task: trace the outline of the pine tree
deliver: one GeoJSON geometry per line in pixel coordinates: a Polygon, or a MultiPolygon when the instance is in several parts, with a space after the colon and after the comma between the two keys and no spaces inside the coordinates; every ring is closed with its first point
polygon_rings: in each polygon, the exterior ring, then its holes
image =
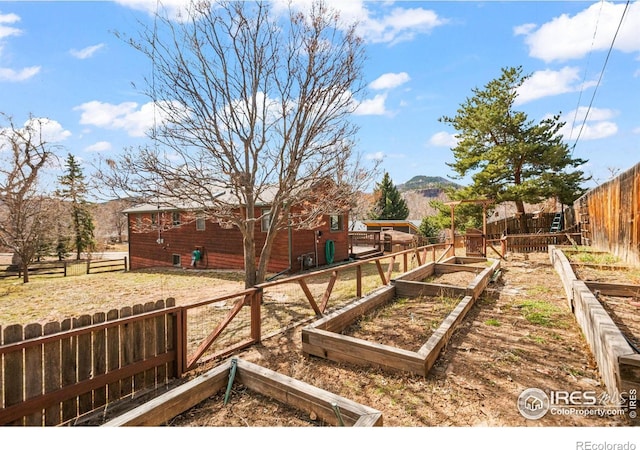
{"type": "Polygon", "coordinates": [[[405,220],[409,214],[409,208],[390,178],[389,174],[385,171],[382,181],[376,184],[374,192],[374,196],[376,200],[374,207],[370,213],[370,218],[376,220],[405,220]]]}
{"type": "Polygon", "coordinates": [[[500,77],[489,82],[484,89],[473,89],[473,96],[464,102],[453,117],[444,116],[439,120],[454,126],[458,139],[458,145],[452,149],[456,161],[450,165],[461,177],[472,175],[473,182],[469,194],[473,196],[492,199],[497,203],[514,200],[519,213],[524,214],[524,203],[536,203],[549,198],[558,198],[564,203],[570,203],[585,191],[580,185],[588,179],[577,168],[587,161],[573,157],[560,132],[564,124],[559,119],[559,115],[535,123],[523,112],[513,110],[519,89],[528,77],[522,74],[522,67],[503,69],[500,77]]]}
{"type": "Polygon", "coordinates": [[[72,154],[69,154],[65,163],[66,173],[58,179],[62,187],[57,193],[62,199],[69,202],[71,210],[73,234],[73,241],[76,252],[76,258],[80,260],[82,252],[88,250],[92,250],[95,244],[94,237],[94,226],[90,206],[86,199],[88,191],[87,185],[81,168],[72,154]]]}

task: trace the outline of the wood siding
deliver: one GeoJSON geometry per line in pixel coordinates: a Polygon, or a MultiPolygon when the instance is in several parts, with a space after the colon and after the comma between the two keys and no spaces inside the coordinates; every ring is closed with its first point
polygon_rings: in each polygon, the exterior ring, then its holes
{"type": "Polygon", "coordinates": [[[584,237],[585,243],[598,249],[610,252],[629,264],[640,265],[640,163],[617,177],[591,190],[574,202],[574,215],[580,226],[584,237]]]}
{"type": "MultiPolygon", "coordinates": [[[[191,263],[191,254],[198,247],[202,253],[202,260],[197,264],[197,268],[244,270],[243,242],[242,236],[237,228],[225,228],[209,220],[206,221],[204,230],[197,230],[195,221],[186,222],[178,227],[163,231],[135,232],[135,223],[139,219],[138,214],[129,214],[129,244],[130,266],[132,270],[152,267],[167,266],[189,267],[191,263]],[[174,255],[179,255],[180,264],[174,264],[174,255]]],[[[314,230],[281,230],[276,237],[267,269],[272,273],[289,272],[298,272],[303,267],[299,258],[305,255],[313,255],[314,263],[320,266],[326,265],[325,247],[328,240],[334,241],[335,249],[334,262],[346,261],[349,257],[347,219],[346,213],[342,221],[342,230],[331,232],[328,215],[323,225],[314,230]],[[321,233],[316,242],[316,231],[321,233]]],[[[264,242],[266,234],[262,232],[258,223],[256,230],[256,248],[258,253],[264,242]]]]}

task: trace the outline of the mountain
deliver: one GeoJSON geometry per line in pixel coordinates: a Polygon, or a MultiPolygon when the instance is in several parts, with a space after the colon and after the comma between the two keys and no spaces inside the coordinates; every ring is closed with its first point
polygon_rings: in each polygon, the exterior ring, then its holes
{"type": "MultiPolygon", "coordinates": [[[[444,190],[450,187],[458,188],[463,187],[440,176],[428,176],[420,175],[412,178],[404,184],[396,185],[396,187],[407,204],[410,212],[407,220],[421,220],[423,217],[435,215],[439,212],[429,204],[433,200],[438,200],[444,202],[450,200],[444,190]]],[[[361,193],[357,201],[357,210],[352,211],[353,218],[362,218],[367,217],[368,213],[374,205],[375,199],[373,193],[361,193]]]]}
{"type": "Polygon", "coordinates": [[[450,200],[444,191],[450,187],[457,188],[463,187],[440,176],[428,176],[420,175],[415,176],[405,183],[397,186],[410,211],[409,220],[421,220],[423,217],[435,215],[439,212],[429,204],[433,200],[438,200],[442,202],[450,200]]]}
{"type": "Polygon", "coordinates": [[[461,186],[451,181],[439,176],[429,176],[419,175],[412,178],[403,184],[397,185],[397,189],[402,192],[413,190],[425,190],[436,189],[441,191],[449,187],[459,188],[461,186]]]}

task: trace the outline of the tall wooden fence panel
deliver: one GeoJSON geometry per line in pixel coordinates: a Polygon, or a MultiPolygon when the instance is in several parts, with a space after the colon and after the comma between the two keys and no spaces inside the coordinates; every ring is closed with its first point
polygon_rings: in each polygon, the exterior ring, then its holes
{"type": "Polygon", "coordinates": [[[535,214],[531,213],[527,213],[521,216],[513,217],[486,223],[486,234],[489,239],[497,239],[504,234],[522,234],[545,233],[549,233],[556,213],[541,213],[535,214]]]}
{"type": "Polygon", "coordinates": [[[629,264],[635,265],[640,264],[640,163],[617,177],[591,190],[574,202],[574,214],[580,225],[586,244],[601,250],[610,252],[629,264]]]}
{"type": "Polygon", "coordinates": [[[161,301],[99,313],[45,324],[13,325],[0,327],[0,425],[18,425],[49,426],[71,423],[83,415],[104,407],[107,403],[164,385],[174,376],[176,355],[174,337],[175,319],[173,300],[161,301]]]}

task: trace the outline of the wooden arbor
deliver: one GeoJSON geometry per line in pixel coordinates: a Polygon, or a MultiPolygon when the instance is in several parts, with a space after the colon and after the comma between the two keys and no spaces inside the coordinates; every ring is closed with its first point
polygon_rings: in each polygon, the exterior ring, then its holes
{"type": "Polygon", "coordinates": [[[494,200],[484,199],[477,199],[473,200],[469,199],[470,200],[461,200],[446,202],[444,204],[450,206],[451,216],[451,235],[453,246],[453,256],[455,256],[455,212],[454,214],[455,207],[463,203],[479,204],[482,205],[483,211],[483,223],[481,239],[482,239],[481,252],[483,257],[486,257],[487,240],[486,237],[487,228],[486,219],[486,212],[488,205],[492,204],[494,200]]]}

